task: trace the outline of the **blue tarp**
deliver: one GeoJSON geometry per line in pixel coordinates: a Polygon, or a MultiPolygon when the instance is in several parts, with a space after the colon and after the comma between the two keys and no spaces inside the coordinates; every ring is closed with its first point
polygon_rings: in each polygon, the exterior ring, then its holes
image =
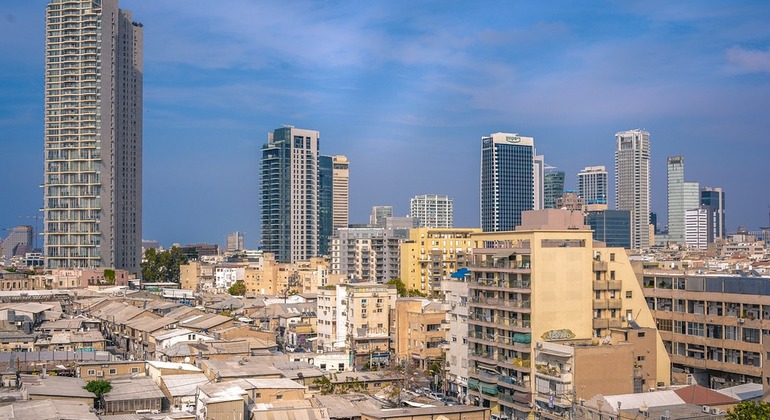
{"type": "Polygon", "coordinates": [[[466,268],[464,267],[451,274],[450,278],[460,279],[465,278],[463,277],[471,272],[466,268]]]}

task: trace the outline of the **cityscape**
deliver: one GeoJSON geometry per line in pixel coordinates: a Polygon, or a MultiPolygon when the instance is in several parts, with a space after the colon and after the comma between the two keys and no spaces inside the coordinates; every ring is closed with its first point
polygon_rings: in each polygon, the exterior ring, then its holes
{"type": "Polygon", "coordinates": [[[170,1],[158,4],[124,0],[50,0],[8,5],[0,29],[11,60],[0,66],[0,134],[5,150],[0,172],[5,179],[0,215],[0,417],[55,419],[411,419],[430,416],[456,420],[570,419],[721,419],[770,418],[770,212],[766,133],[770,97],[769,7],[754,1],[730,7],[682,5],[517,5],[493,2],[480,8],[462,4],[231,4],[229,9],[170,1]]]}

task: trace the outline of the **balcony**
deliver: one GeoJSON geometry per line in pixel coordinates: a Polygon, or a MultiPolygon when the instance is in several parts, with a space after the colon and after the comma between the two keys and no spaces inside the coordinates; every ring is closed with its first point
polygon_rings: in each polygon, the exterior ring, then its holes
{"type": "Polygon", "coordinates": [[[594,260],[593,263],[593,271],[602,272],[606,272],[608,269],[608,263],[604,261],[600,261],[594,260]]]}
{"type": "Polygon", "coordinates": [[[608,290],[608,281],[604,281],[598,280],[597,281],[593,281],[593,290],[596,291],[601,291],[608,290]]]}
{"type": "Polygon", "coordinates": [[[609,319],[604,319],[601,318],[597,319],[593,319],[593,328],[596,329],[605,329],[609,328],[609,319]]]}
{"type": "Polygon", "coordinates": [[[622,281],[618,280],[611,280],[609,281],[608,282],[608,289],[618,291],[622,289],[622,281]]]}
{"type": "Polygon", "coordinates": [[[607,300],[605,299],[594,299],[593,302],[593,309],[608,309],[609,304],[607,300]]]}
{"type": "Polygon", "coordinates": [[[611,309],[621,309],[622,307],[622,300],[620,299],[610,299],[608,302],[608,308],[611,309]]]}

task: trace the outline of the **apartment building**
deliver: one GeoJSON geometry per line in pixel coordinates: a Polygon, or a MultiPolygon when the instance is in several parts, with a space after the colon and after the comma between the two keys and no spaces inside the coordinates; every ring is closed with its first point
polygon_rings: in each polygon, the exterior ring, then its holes
{"type": "Polygon", "coordinates": [[[331,255],[331,273],[339,274],[364,281],[384,283],[399,275],[400,244],[408,238],[408,229],[381,227],[354,227],[337,229],[331,239],[330,251],[331,255]]]}
{"type": "Polygon", "coordinates": [[[369,282],[367,283],[352,283],[329,286],[319,290],[317,319],[318,335],[317,349],[324,351],[338,351],[344,349],[350,352],[354,367],[358,369],[377,364],[387,363],[389,359],[391,322],[391,308],[395,307],[397,293],[395,287],[369,282]]]}
{"type": "Polygon", "coordinates": [[[467,393],[468,369],[468,284],[466,280],[467,269],[455,273],[446,280],[442,281],[441,288],[444,297],[444,301],[449,307],[448,319],[447,344],[443,346],[446,355],[445,384],[445,392],[449,395],[457,397],[459,401],[465,401],[467,393]]]}
{"type": "Polygon", "coordinates": [[[595,353],[605,352],[605,361],[615,360],[613,354],[630,353],[631,357],[617,358],[625,363],[624,388],[640,391],[669,384],[669,359],[659,335],[653,330],[655,323],[625,252],[622,248],[604,248],[593,242],[592,233],[583,223],[583,213],[561,210],[523,212],[522,225],[514,232],[488,232],[473,235],[474,247],[468,283],[468,339],[469,347],[468,397],[470,401],[512,418],[525,418],[536,412],[561,415],[569,410],[575,398],[590,398],[589,391],[607,393],[617,390],[610,380],[616,370],[598,370],[589,380],[596,381],[596,387],[579,388],[573,373],[585,368],[581,365],[582,346],[595,353]],[[640,328],[653,337],[654,343],[635,345],[631,332],[640,328]],[[573,347],[572,353],[552,349],[556,343],[573,347]],[[561,360],[557,363],[544,357],[543,352],[561,360]]]}
{"type": "Polygon", "coordinates": [[[396,358],[400,361],[410,362],[424,370],[430,368],[431,364],[440,358],[443,351],[441,347],[447,343],[448,324],[447,315],[448,305],[428,299],[420,298],[402,298],[396,300],[394,315],[394,346],[396,358]]]}
{"type": "Polygon", "coordinates": [[[447,278],[453,273],[466,265],[471,249],[470,234],[481,232],[478,228],[433,229],[429,228],[418,228],[409,230],[409,238],[402,243],[400,249],[400,278],[408,290],[417,290],[423,293],[429,293],[440,289],[441,281],[447,278]]]}
{"type": "Polygon", "coordinates": [[[680,384],[693,383],[714,388],[720,388],[749,382],[761,384],[763,365],[768,363],[763,347],[770,330],[770,277],[764,276],[713,274],[699,274],[682,270],[645,269],[643,273],[643,284],[645,297],[672,361],[672,380],[680,384]]]}

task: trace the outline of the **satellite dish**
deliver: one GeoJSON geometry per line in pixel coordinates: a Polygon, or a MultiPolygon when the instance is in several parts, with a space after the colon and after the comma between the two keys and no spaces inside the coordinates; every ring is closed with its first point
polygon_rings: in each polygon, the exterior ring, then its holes
{"type": "Polygon", "coordinates": [[[190,363],[190,357],[188,356],[184,358],[184,362],[188,364],[190,363]]]}

